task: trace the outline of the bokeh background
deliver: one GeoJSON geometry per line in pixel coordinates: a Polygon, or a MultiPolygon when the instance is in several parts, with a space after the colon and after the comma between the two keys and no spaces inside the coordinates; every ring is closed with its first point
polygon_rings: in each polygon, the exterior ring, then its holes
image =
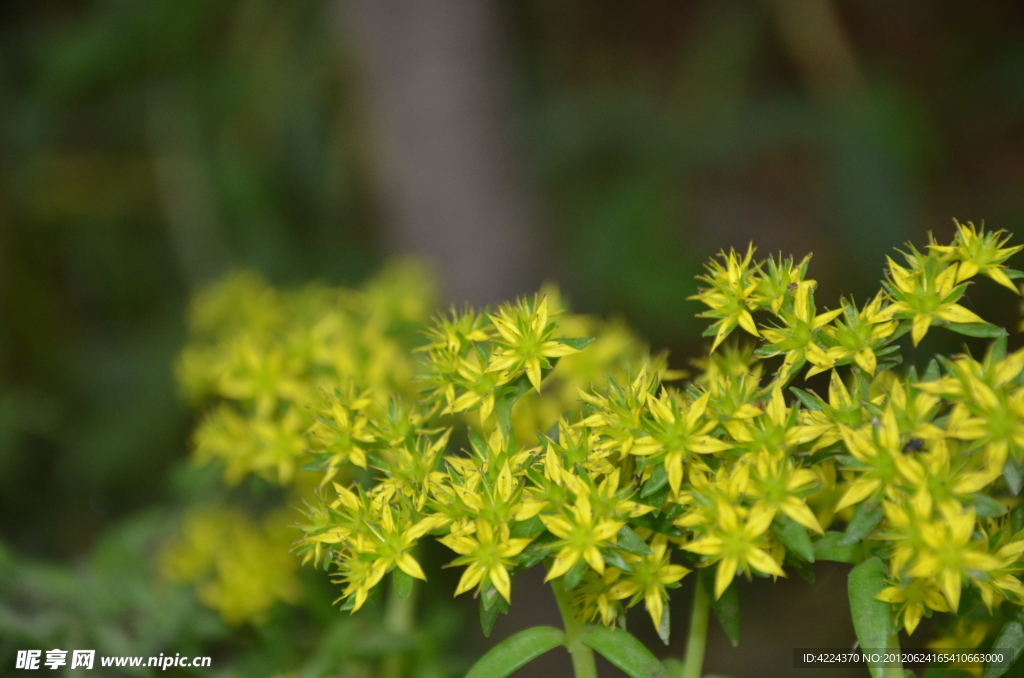
{"type": "MultiPolygon", "coordinates": [[[[874,291],[890,248],[952,233],[954,216],[1014,232],[1024,226],[1024,4],[1011,0],[965,3],[952,0],[563,0],[559,2],[476,0],[7,0],[0,11],[0,654],[6,663],[14,649],[103,635],[113,647],[214,655],[214,667],[201,675],[351,675],[343,655],[359,652],[361,625],[337,626],[324,575],[306,576],[307,596],[327,601],[302,612],[280,611],[266,627],[227,627],[185,591],[169,597],[153,568],[153,543],[178,510],[209,478],[186,463],[196,413],[181,403],[171,367],[186,338],[185,316],[189,295],[236,267],[255,269],[276,284],[358,284],[392,256],[414,254],[435,264],[447,302],[491,303],[557,280],[578,311],[620,317],[682,367],[701,350],[694,277],[710,254],[754,241],[762,252],[814,253],[819,303],[874,291]]],[[[712,631],[707,670],[733,676],[790,675],[792,647],[848,645],[854,639],[846,614],[844,569],[820,566],[815,586],[798,580],[744,587],[743,642],[734,651],[717,627],[712,631]]],[[[494,640],[557,614],[538,582],[517,582],[517,605],[485,641],[471,613],[438,600],[424,624],[437,631],[424,642],[436,675],[456,674],[494,640]]],[[[1015,327],[1017,303],[995,294],[970,301],[985,318],[1015,327]]],[[[677,625],[670,653],[682,652],[688,587],[672,605],[677,625]]],[[[569,662],[555,656],[528,675],[564,675],[569,662]]]]}

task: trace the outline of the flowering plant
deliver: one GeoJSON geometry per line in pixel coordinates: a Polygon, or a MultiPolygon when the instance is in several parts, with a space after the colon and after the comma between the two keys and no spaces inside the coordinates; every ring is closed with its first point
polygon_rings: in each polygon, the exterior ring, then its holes
{"type": "MultiPolygon", "coordinates": [[[[513,575],[535,566],[545,567],[565,628],[539,627],[520,632],[491,649],[469,672],[470,677],[503,676],[557,646],[568,647],[577,678],[595,676],[595,650],[631,676],[701,676],[708,615],[712,609],[735,644],[740,634],[735,577],[813,576],[814,561],[850,562],[849,602],[858,639],[864,648],[898,648],[898,631],[910,634],[933,612],[954,615],[952,646],[1024,648],[1018,608],[1024,603],[1024,509],[1018,498],[1024,464],[1024,350],[1007,353],[1007,333],[961,305],[967,286],[979,274],[1017,292],[1012,280],[1024,275],[1003,265],[1020,247],[1006,247],[1007,237],[966,224],[949,245],[908,246],[901,265],[891,259],[880,292],[862,305],[844,298],[836,310],[818,310],[806,259],[754,259],[754,250],[724,253],[709,264],[696,299],[705,304],[713,350],[687,382],[622,327],[570,314],[554,289],[483,313],[468,308],[425,320],[430,305],[407,268],[357,294],[315,288],[284,303],[265,289],[244,303],[222,290],[197,308],[196,339],[181,358],[181,377],[192,393],[220,400],[195,434],[198,456],[223,460],[229,482],[253,472],[294,487],[305,507],[297,553],[329,571],[341,588],[341,609],[356,612],[390,579],[389,607],[409,602],[417,580],[427,580],[416,545],[431,536],[455,553],[450,565],[463,568],[455,595],[474,592],[485,634],[511,603],[513,575]],[[625,629],[624,611],[641,602],[665,643],[671,634],[667,598],[687,574],[697,578],[685,658],[662,663],[625,629]],[[923,371],[900,368],[907,333],[914,347],[935,326],[993,341],[984,356],[936,356],[923,371]],[[790,385],[806,369],[805,377],[830,372],[827,397],[790,385]],[[738,328],[758,341],[748,348],[726,340],[738,328]],[[300,467],[319,478],[302,485],[300,467]]],[[[874,676],[903,675],[901,667],[870,666],[874,676]]]]}

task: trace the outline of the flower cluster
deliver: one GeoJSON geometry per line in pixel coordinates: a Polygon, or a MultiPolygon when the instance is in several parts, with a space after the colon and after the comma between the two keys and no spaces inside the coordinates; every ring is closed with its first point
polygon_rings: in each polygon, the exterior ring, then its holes
{"type": "Polygon", "coordinates": [[[278,601],[295,603],[301,594],[296,572],[298,562],[286,551],[293,538],[288,519],[284,512],[271,513],[258,524],[240,510],[223,508],[193,509],[184,519],[181,536],[165,544],[161,554],[161,568],[165,577],[171,582],[187,582],[196,584],[198,597],[206,605],[219,611],[226,621],[236,625],[246,622],[260,623],[266,619],[273,604],[278,601]]]}
{"type": "MultiPolygon", "coordinates": [[[[298,552],[331,570],[342,589],[343,609],[359,610],[389,573],[399,594],[427,575],[418,558],[417,543],[431,535],[455,553],[451,565],[464,568],[456,592],[478,595],[485,628],[511,603],[513,575],[540,564],[584,620],[615,626],[627,607],[642,603],[664,639],[668,635],[667,595],[692,569],[708,568],[715,598],[729,590],[737,576],[779,577],[793,571],[812,578],[814,561],[882,559],[889,583],[877,597],[893,605],[908,633],[933,612],[957,612],[966,588],[992,613],[1004,602],[1024,605],[1024,508],[1018,508],[1024,459],[1024,351],[1008,353],[1005,330],[987,323],[963,305],[965,289],[979,274],[1009,288],[1022,274],[1003,265],[1021,247],[1006,247],[1007,237],[966,224],[949,245],[908,246],[901,265],[890,259],[881,290],[863,305],[844,298],[833,310],[818,309],[808,259],[756,259],[754,248],[711,261],[695,299],[706,305],[713,345],[691,380],[678,384],[663,355],[652,358],[623,326],[568,314],[554,290],[483,312],[467,309],[433,317],[416,339],[398,340],[392,332],[419,322],[411,313],[378,326],[294,311],[302,323],[266,321],[253,340],[251,318],[227,345],[221,332],[182,361],[194,393],[217,393],[222,402],[197,434],[197,454],[223,460],[231,477],[254,471],[287,480],[302,460],[320,475],[319,488],[308,501],[298,552]],[[941,355],[920,373],[913,367],[897,370],[907,343],[916,347],[932,326],[994,340],[983,358],[941,355]],[[790,385],[802,373],[829,382],[825,396],[790,385]],[[748,348],[726,340],[738,327],[758,341],[748,348]],[[386,361],[375,363],[376,351],[390,352],[386,361]]],[[[376,309],[367,297],[360,317],[374,317],[376,309]]]]}

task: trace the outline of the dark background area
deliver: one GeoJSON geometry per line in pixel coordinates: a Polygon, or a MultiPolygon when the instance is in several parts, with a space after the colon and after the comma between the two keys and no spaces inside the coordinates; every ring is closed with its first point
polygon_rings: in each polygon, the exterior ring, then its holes
{"type": "MultiPolygon", "coordinates": [[[[0,540],[13,552],[44,563],[75,564],[119,521],[172,500],[169,473],[188,457],[188,435],[196,417],[179,400],[171,366],[184,341],[188,295],[235,267],[255,268],[276,284],[357,284],[390,256],[414,253],[437,265],[449,301],[485,303],[532,291],[545,279],[559,282],[579,311],[622,316],[656,348],[669,347],[678,366],[702,351],[693,277],[718,249],[756,244],[762,253],[813,254],[819,306],[873,293],[892,247],[950,237],[953,217],[1016,233],[1024,223],[1024,4],[1012,1],[755,0],[420,3],[413,0],[8,0],[0,11],[0,540]]],[[[791,648],[853,638],[845,608],[845,573],[819,570],[819,584],[754,582],[745,597],[743,655],[734,654],[722,634],[712,635],[707,670],[737,677],[762,675],[779,660],[787,676],[791,648]]],[[[1018,302],[989,286],[968,303],[986,319],[1017,328],[1018,302]]],[[[496,638],[555,611],[530,600],[547,592],[525,584],[518,591],[523,611],[499,622],[496,638]]],[[[957,340],[929,335],[925,348],[957,348],[957,340]]],[[[685,592],[671,607],[681,630],[687,613],[685,592]]]]}

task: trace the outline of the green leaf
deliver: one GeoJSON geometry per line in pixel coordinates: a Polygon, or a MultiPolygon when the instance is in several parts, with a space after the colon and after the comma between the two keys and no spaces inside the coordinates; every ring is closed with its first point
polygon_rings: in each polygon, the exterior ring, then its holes
{"type": "Polygon", "coordinates": [[[631,567],[618,549],[610,548],[603,548],[601,552],[605,563],[618,569],[624,572],[633,572],[631,567]]]}
{"type": "Polygon", "coordinates": [[[480,596],[480,601],[479,606],[481,627],[485,637],[489,637],[498,615],[508,611],[508,602],[491,586],[487,586],[480,596]]]}
{"type": "Polygon", "coordinates": [[[778,513],[775,518],[772,526],[773,530],[785,547],[807,562],[813,563],[815,559],[813,546],[810,537],[806,528],[782,513],[778,513]]]}
{"type": "Polygon", "coordinates": [[[1010,515],[1010,528],[1012,533],[1018,532],[1022,529],[1024,529],[1024,503],[1013,510],[1010,515]]]}
{"type": "Polygon", "coordinates": [[[1008,650],[1012,651],[1012,659],[1004,664],[988,664],[985,669],[984,678],[998,678],[1007,672],[1021,655],[1024,650],[1024,627],[1018,620],[1011,620],[1003,626],[993,644],[991,649],[1008,650]]]}
{"type": "Polygon", "coordinates": [[[802,578],[810,583],[815,583],[815,575],[813,563],[803,560],[788,550],[785,555],[784,563],[794,569],[802,578]]]}
{"type": "Polygon", "coordinates": [[[626,631],[599,626],[591,626],[582,636],[581,641],[596,651],[611,663],[632,678],[669,678],[669,674],[659,660],[638,640],[626,631]]]}
{"type": "Polygon", "coordinates": [[[944,326],[953,331],[967,336],[987,338],[997,338],[1007,334],[1006,329],[990,323],[946,323],[944,326]]]}
{"type": "Polygon", "coordinates": [[[493,647],[475,663],[466,675],[466,678],[504,678],[539,656],[557,647],[565,644],[565,633],[557,628],[546,626],[539,626],[524,630],[504,640],[493,647]]]}
{"type": "Polygon", "coordinates": [[[858,505],[839,545],[843,546],[857,543],[870,534],[883,518],[883,510],[878,504],[864,502],[858,505]]]}
{"type": "Polygon", "coordinates": [[[975,493],[970,495],[975,507],[977,517],[982,518],[998,517],[1008,513],[1007,507],[990,497],[981,493],[975,493]]]}
{"type": "Polygon", "coordinates": [[[645,541],[641,538],[627,525],[623,525],[617,535],[617,547],[634,555],[650,555],[653,553],[645,541]]]}
{"type": "Polygon", "coordinates": [[[674,658],[670,657],[662,660],[663,665],[669,676],[677,677],[682,675],[683,666],[682,662],[674,658]]]}
{"type": "Polygon", "coordinates": [[[790,390],[806,408],[812,411],[822,411],[825,404],[822,400],[815,395],[795,387],[791,387],[790,390]]]}
{"type": "Polygon", "coordinates": [[[596,340],[594,337],[580,337],[578,338],[562,338],[555,340],[561,343],[567,345],[578,350],[582,350],[596,340]]]}
{"type": "MultiPolygon", "coordinates": [[[[717,600],[712,600],[711,605],[717,619],[734,647],[738,646],[740,638],[740,605],[736,586],[734,581],[725,590],[717,600]]],[[[706,567],[699,570],[700,581],[697,585],[703,585],[707,591],[713,592],[715,583],[715,567],[706,567]]]]}
{"type": "Polygon", "coordinates": [[[503,387],[496,396],[495,401],[495,410],[500,424],[506,431],[511,430],[511,408],[518,399],[533,387],[525,373],[503,387]]]}
{"type": "Polygon", "coordinates": [[[540,534],[546,529],[539,516],[535,516],[527,520],[515,522],[510,529],[510,536],[513,538],[528,538],[540,534]]]}
{"type": "Polygon", "coordinates": [[[566,590],[570,590],[576,587],[580,582],[589,568],[589,564],[581,557],[563,576],[563,584],[566,590]]]}
{"type": "Polygon", "coordinates": [[[400,599],[407,599],[412,592],[414,581],[413,577],[396,567],[392,572],[392,582],[395,592],[400,599]]]}
{"type": "Polygon", "coordinates": [[[843,544],[844,533],[833,531],[829,531],[813,542],[814,553],[817,560],[831,561],[857,564],[863,560],[863,550],[859,543],[849,544],[843,544]]]}
{"type": "Polygon", "coordinates": [[[1007,336],[1004,335],[998,338],[991,344],[990,355],[991,360],[996,362],[1001,361],[1005,358],[1007,351],[1007,336]]]}
{"type": "Polygon", "coordinates": [[[1008,459],[1004,467],[1003,476],[1013,494],[1017,495],[1021,492],[1022,482],[1021,473],[1020,469],[1012,459],[1008,459]]]}
{"type": "Polygon", "coordinates": [[[671,628],[670,613],[670,609],[668,605],[664,605],[658,629],[658,634],[664,645],[668,646],[669,644],[671,628]]]}
{"type": "MultiPolygon", "coordinates": [[[[851,615],[858,640],[862,649],[895,649],[898,642],[892,632],[893,627],[889,604],[874,597],[886,587],[885,577],[886,573],[885,566],[879,558],[873,557],[855,566],[849,576],[848,587],[851,615]]],[[[873,678],[882,678],[886,668],[872,664],[869,668],[873,678]]]]}
{"type": "Polygon", "coordinates": [[[552,543],[559,539],[549,532],[544,532],[526,547],[514,560],[515,565],[513,569],[513,573],[517,573],[531,568],[545,558],[549,553],[552,543]]]}
{"type": "Polygon", "coordinates": [[[650,478],[645,484],[640,496],[645,498],[656,493],[668,484],[668,479],[664,464],[658,464],[655,468],[650,478]]]}

